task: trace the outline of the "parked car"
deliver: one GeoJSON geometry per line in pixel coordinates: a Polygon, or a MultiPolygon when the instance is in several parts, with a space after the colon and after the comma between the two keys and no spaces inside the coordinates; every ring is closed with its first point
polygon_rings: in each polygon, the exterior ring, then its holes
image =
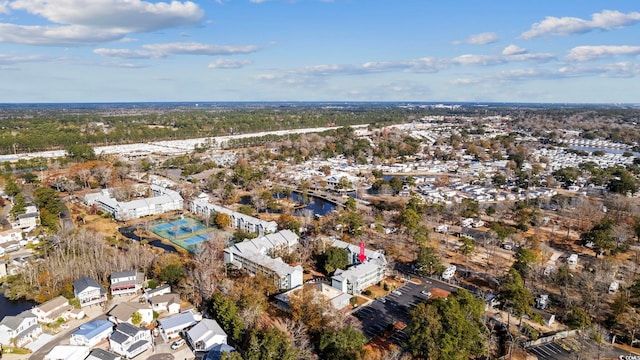
{"type": "Polygon", "coordinates": [[[180,347],[185,344],[185,340],[183,339],[179,339],[171,344],[170,348],[173,350],[175,350],[179,348],[180,347]]]}
{"type": "Polygon", "coordinates": [[[399,296],[403,294],[399,291],[397,290],[393,290],[395,291],[392,291],[392,294],[399,296]]]}
{"type": "Polygon", "coordinates": [[[425,296],[427,297],[431,297],[431,292],[426,290],[422,290],[420,293],[425,296]]]}

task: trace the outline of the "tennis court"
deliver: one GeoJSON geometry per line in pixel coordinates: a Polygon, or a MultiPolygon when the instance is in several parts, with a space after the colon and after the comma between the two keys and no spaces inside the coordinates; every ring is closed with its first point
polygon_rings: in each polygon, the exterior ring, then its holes
{"type": "Polygon", "coordinates": [[[196,219],[187,217],[166,222],[159,223],[151,227],[151,231],[155,234],[164,239],[191,252],[195,251],[198,244],[208,240],[214,229],[207,227],[198,220],[196,219]]]}

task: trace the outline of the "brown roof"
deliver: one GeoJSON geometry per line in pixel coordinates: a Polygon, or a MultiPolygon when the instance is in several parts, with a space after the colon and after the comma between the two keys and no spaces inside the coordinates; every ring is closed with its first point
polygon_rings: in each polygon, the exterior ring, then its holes
{"type": "Polygon", "coordinates": [[[36,307],[40,310],[45,313],[48,313],[62,306],[64,306],[68,305],[68,300],[62,296],[58,296],[58,297],[52,299],[36,307]]]}
{"type": "Polygon", "coordinates": [[[176,303],[181,303],[181,301],[178,295],[174,293],[168,293],[170,294],[166,294],[158,296],[152,297],[150,300],[152,304],[158,304],[165,303],[169,304],[176,303]]]}
{"type": "Polygon", "coordinates": [[[132,315],[136,312],[141,309],[149,309],[148,305],[130,302],[124,302],[115,306],[109,311],[108,315],[116,317],[118,319],[126,321],[126,320],[130,319],[132,315]]]}

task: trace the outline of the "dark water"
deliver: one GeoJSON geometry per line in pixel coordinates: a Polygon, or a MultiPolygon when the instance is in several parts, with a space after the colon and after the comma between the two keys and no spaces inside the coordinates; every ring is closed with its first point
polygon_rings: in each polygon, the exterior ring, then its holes
{"type": "Polygon", "coordinates": [[[119,232],[124,236],[130,239],[137,241],[148,240],[148,245],[163,249],[167,252],[173,252],[178,253],[177,249],[173,246],[162,243],[160,240],[148,238],[142,238],[136,235],[134,232],[137,229],[134,227],[123,227],[119,228],[119,232]]]}
{"type": "Polygon", "coordinates": [[[15,301],[11,301],[6,298],[4,294],[0,293],[0,320],[6,316],[14,316],[26,310],[28,310],[37,305],[35,302],[23,300],[15,301]]]}
{"type": "MultiPolygon", "coordinates": [[[[306,197],[299,193],[293,192],[289,195],[289,198],[298,203],[306,205],[298,209],[294,213],[294,215],[301,216],[307,213],[311,213],[311,215],[323,216],[336,209],[336,205],[323,199],[309,195],[306,197]]],[[[238,203],[244,205],[251,204],[251,196],[243,196],[238,203]]],[[[278,195],[274,195],[274,198],[283,198],[283,193],[278,195]]],[[[278,213],[277,211],[273,213],[278,213]]]]}

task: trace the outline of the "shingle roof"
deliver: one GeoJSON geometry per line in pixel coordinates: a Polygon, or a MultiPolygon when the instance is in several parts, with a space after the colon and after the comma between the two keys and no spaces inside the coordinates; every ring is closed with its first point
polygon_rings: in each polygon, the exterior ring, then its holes
{"type": "Polygon", "coordinates": [[[96,336],[104,331],[108,329],[113,329],[114,324],[109,321],[105,320],[99,320],[99,319],[80,325],[79,329],[73,332],[71,336],[83,336],[88,339],[90,339],[96,336]]]}
{"type": "Polygon", "coordinates": [[[6,316],[0,321],[0,325],[4,325],[8,327],[13,330],[17,330],[24,320],[28,318],[36,318],[36,316],[29,310],[27,310],[15,316],[6,316]]]}
{"type": "Polygon", "coordinates": [[[95,280],[91,278],[87,277],[83,277],[78,279],[74,282],[74,290],[77,294],[90,287],[92,287],[99,288],[101,294],[106,294],[106,290],[95,280]]]}
{"type": "Polygon", "coordinates": [[[68,300],[62,296],[58,296],[38,306],[37,307],[37,308],[46,313],[47,313],[55,309],[68,303],[68,300]]]}

